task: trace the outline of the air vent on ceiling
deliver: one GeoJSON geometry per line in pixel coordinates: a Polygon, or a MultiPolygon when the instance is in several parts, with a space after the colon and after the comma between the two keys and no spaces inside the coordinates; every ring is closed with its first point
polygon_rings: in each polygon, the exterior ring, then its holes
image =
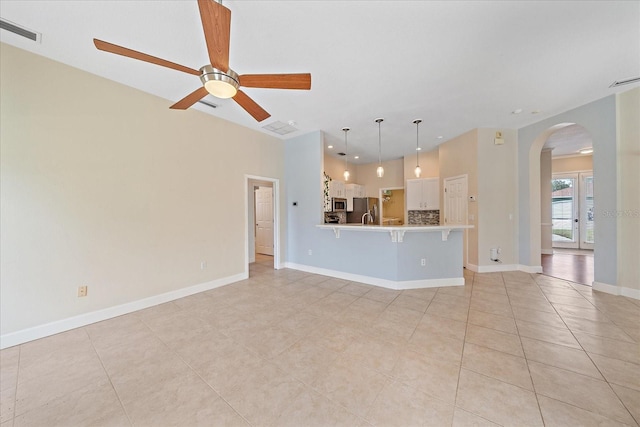
{"type": "Polygon", "coordinates": [[[289,124],[284,123],[279,121],[277,121],[267,125],[263,126],[263,130],[264,129],[271,131],[280,135],[285,135],[293,132],[298,131],[298,129],[289,124]]]}
{"type": "Polygon", "coordinates": [[[6,20],[0,17],[0,29],[2,29],[23,37],[35,42],[40,43],[41,39],[41,33],[38,33],[16,24],[6,20]]]}
{"type": "Polygon", "coordinates": [[[199,100],[198,103],[200,103],[211,108],[215,108],[214,109],[218,108],[218,105],[208,101],[204,100],[199,100]]]}
{"type": "Polygon", "coordinates": [[[337,153],[338,156],[346,156],[346,153],[342,152],[337,153]]]}
{"type": "Polygon", "coordinates": [[[634,77],[636,78],[631,78],[623,80],[618,81],[614,81],[609,87],[611,88],[629,84],[640,82],[640,77],[634,77]]]}

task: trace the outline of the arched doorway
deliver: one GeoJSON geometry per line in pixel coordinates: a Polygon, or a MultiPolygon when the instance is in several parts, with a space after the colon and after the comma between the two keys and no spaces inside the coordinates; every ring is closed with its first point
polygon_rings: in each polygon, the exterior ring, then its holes
{"type": "Polygon", "coordinates": [[[566,112],[547,118],[518,130],[518,178],[519,198],[518,221],[519,238],[518,249],[521,269],[531,273],[542,273],[541,259],[540,172],[540,153],[547,139],[554,131],[575,123],[582,125],[592,137],[594,150],[593,165],[597,178],[594,182],[594,193],[597,199],[598,207],[594,213],[597,225],[594,231],[596,243],[594,265],[594,289],[610,293],[617,293],[618,259],[618,227],[616,218],[606,213],[611,209],[615,209],[618,203],[617,163],[616,96],[609,96],[566,112]]]}
{"type": "Polygon", "coordinates": [[[591,286],[594,280],[594,228],[595,222],[593,184],[593,164],[592,160],[593,142],[590,134],[585,128],[577,124],[567,124],[561,128],[557,129],[549,135],[542,148],[540,156],[541,232],[541,261],[543,274],[581,284],[591,286]]]}

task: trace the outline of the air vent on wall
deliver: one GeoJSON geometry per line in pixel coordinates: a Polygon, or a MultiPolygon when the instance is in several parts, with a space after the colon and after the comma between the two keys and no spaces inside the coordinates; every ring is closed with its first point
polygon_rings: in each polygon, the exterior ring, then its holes
{"type": "Polygon", "coordinates": [[[640,77],[634,77],[636,78],[631,78],[623,80],[617,81],[617,80],[612,83],[609,87],[611,88],[629,84],[640,82],[640,77]]]}
{"type": "Polygon", "coordinates": [[[41,39],[41,33],[38,33],[16,24],[6,20],[0,17],[0,28],[35,42],[40,43],[41,39]]]}
{"type": "Polygon", "coordinates": [[[279,121],[277,121],[267,125],[263,126],[263,130],[264,129],[271,131],[280,135],[285,135],[297,131],[298,129],[289,124],[284,123],[279,121]]]}

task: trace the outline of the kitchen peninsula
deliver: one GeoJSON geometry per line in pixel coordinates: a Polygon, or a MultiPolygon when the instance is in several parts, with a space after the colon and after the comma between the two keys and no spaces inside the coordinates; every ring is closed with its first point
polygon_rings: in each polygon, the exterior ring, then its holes
{"type": "Polygon", "coordinates": [[[341,278],[394,289],[408,289],[464,285],[463,266],[463,234],[465,230],[474,227],[469,225],[451,226],[418,226],[414,225],[392,226],[365,224],[322,224],[315,227],[334,233],[331,257],[336,268],[326,273],[341,278]]]}

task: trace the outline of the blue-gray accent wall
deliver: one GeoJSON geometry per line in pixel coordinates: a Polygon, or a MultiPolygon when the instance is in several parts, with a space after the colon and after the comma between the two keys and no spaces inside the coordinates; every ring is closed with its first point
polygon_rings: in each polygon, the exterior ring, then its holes
{"type": "Polygon", "coordinates": [[[519,254],[520,264],[532,265],[530,244],[532,231],[540,233],[539,224],[531,224],[530,200],[529,165],[530,150],[537,138],[551,127],[563,123],[575,123],[584,127],[592,137],[594,150],[593,157],[595,212],[595,235],[594,278],[596,282],[613,285],[617,283],[617,228],[615,215],[604,215],[608,211],[617,210],[616,110],[615,97],[613,95],[560,114],[523,128],[518,131],[518,169],[519,241],[519,254]]]}

